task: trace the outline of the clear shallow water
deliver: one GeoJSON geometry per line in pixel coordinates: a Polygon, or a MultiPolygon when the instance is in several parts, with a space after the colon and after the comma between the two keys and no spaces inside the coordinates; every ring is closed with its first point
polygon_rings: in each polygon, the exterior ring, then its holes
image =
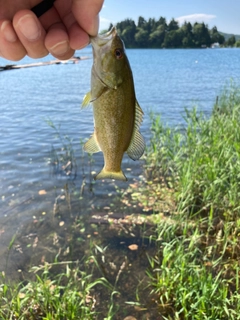
{"type": "MultiPolygon", "coordinates": [[[[92,59],[81,61],[77,64],[70,63],[0,72],[0,110],[1,114],[0,137],[0,210],[0,244],[7,244],[10,239],[3,240],[3,234],[10,237],[25,223],[46,212],[51,212],[56,198],[62,191],[67,180],[59,175],[55,176],[51,175],[50,157],[52,144],[57,151],[61,148],[62,144],[52,128],[46,122],[47,118],[51,120],[57,128],[60,124],[60,131],[63,136],[67,135],[72,140],[73,148],[76,152],[78,171],[78,175],[74,182],[79,189],[82,184],[82,162],[83,160],[88,184],[89,182],[88,170],[100,171],[103,161],[101,154],[94,155],[95,162],[89,170],[87,154],[82,161],[80,139],[87,139],[93,130],[92,113],[91,109],[80,110],[81,100],[90,87],[90,72],[92,59]],[[46,190],[46,195],[39,195],[39,190],[46,190]]],[[[231,79],[240,82],[240,49],[209,49],[205,50],[127,50],[134,76],[137,99],[146,115],[141,129],[147,143],[149,139],[149,129],[150,123],[148,114],[151,110],[161,114],[163,120],[173,126],[183,123],[182,116],[185,107],[190,108],[196,103],[203,112],[209,114],[217,96],[226,83],[231,79]]],[[[94,185],[94,197],[89,193],[91,204],[100,207],[110,201],[108,197],[109,192],[114,195],[114,188],[112,182],[105,182],[105,188],[100,181],[94,185]]],[[[141,174],[141,161],[134,162],[125,156],[123,165],[130,182],[141,174]]],[[[29,63],[33,61],[27,57],[17,63],[0,59],[0,65],[29,63]]],[[[87,48],[76,54],[91,57],[91,50],[87,48]]],[[[89,205],[86,201],[85,208],[77,209],[84,214],[89,205]]],[[[40,61],[53,60],[50,55],[40,61]]],[[[127,184],[120,183],[121,187],[127,188],[127,184]]]]}

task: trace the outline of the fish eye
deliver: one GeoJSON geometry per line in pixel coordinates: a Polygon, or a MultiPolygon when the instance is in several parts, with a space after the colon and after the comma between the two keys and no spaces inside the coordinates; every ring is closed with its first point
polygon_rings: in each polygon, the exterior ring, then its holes
{"type": "Polygon", "coordinates": [[[117,59],[121,59],[123,56],[123,50],[121,48],[117,48],[116,50],[115,48],[115,56],[117,59]]]}

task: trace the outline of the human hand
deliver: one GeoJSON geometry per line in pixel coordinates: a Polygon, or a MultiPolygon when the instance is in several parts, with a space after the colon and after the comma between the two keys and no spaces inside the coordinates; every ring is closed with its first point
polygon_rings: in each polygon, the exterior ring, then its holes
{"type": "Polygon", "coordinates": [[[35,58],[45,57],[49,52],[58,59],[68,59],[73,55],[75,50],[85,47],[89,42],[89,35],[97,35],[99,24],[98,14],[101,9],[104,0],[56,0],[53,7],[50,9],[39,18],[31,11],[31,8],[42,1],[36,0],[0,0],[0,56],[10,60],[20,60],[26,55],[35,58]]]}

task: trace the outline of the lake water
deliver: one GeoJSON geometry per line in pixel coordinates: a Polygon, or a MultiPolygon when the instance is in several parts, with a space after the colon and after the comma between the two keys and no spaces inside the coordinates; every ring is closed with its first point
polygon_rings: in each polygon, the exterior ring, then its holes
{"type": "MultiPolygon", "coordinates": [[[[0,109],[1,115],[0,136],[0,255],[4,253],[13,235],[31,221],[51,212],[57,197],[61,197],[67,182],[71,181],[78,190],[85,186],[84,193],[87,200],[78,210],[80,214],[90,213],[95,208],[99,209],[111,200],[110,196],[116,194],[112,181],[91,183],[91,171],[99,172],[103,163],[102,154],[95,154],[91,165],[92,159],[82,153],[80,141],[89,137],[93,130],[92,112],[91,108],[84,110],[79,109],[84,95],[89,90],[90,82],[90,73],[92,62],[90,48],[86,48],[75,55],[91,57],[76,64],[68,63],[0,72],[0,109]],[[75,152],[76,163],[69,178],[61,168],[61,160],[58,168],[56,162],[62,155],[61,150],[63,143],[67,143],[69,138],[72,142],[72,147],[75,152]],[[56,131],[47,124],[46,120],[51,120],[60,133],[63,141],[56,135],[56,131]]],[[[127,50],[134,77],[137,98],[145,114],[144,121],[140,130],[148,143],[150,137],[149,130],[150,122],[148,114],[151,110],[161,114],[162,119],[172,127],[183,123],[182,116],[185,107],[190,108],[197,104],[200,110],[209,115],[216,98],[231,78],[238,84],[240,80],[240,49],[197,49],[195,50],[127,50]]],[[[123,163],[124,170],[130,182],[137,180],[141,172],[142,161],[133,161],[125,157],[123,163]]],[[[35,62],[26,56],[22,61],[15,63],[0,59],[0,65],[13,64],[23,64],[35,62]]],[[[53,57],[49,56],[39,60],[44,61],[53,60],[53,57]]],[[[121,188],[127,188],[127,184],[119,183],[121,188]]]]}

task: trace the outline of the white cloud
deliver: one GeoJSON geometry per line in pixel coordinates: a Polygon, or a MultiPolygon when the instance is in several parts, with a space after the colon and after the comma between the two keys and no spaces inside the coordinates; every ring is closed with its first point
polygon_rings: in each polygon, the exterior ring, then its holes
{"type": "Polygon", "coordinates": [[[206,14],[193,14],[184,16],[182,16],[174,19],[179,22],[180,25],[184,23],[186,21],[192,23],[198,22],[201,23],[201,22],[208,23],[212,20],[216,18],[216,15],[206,14]]]}

